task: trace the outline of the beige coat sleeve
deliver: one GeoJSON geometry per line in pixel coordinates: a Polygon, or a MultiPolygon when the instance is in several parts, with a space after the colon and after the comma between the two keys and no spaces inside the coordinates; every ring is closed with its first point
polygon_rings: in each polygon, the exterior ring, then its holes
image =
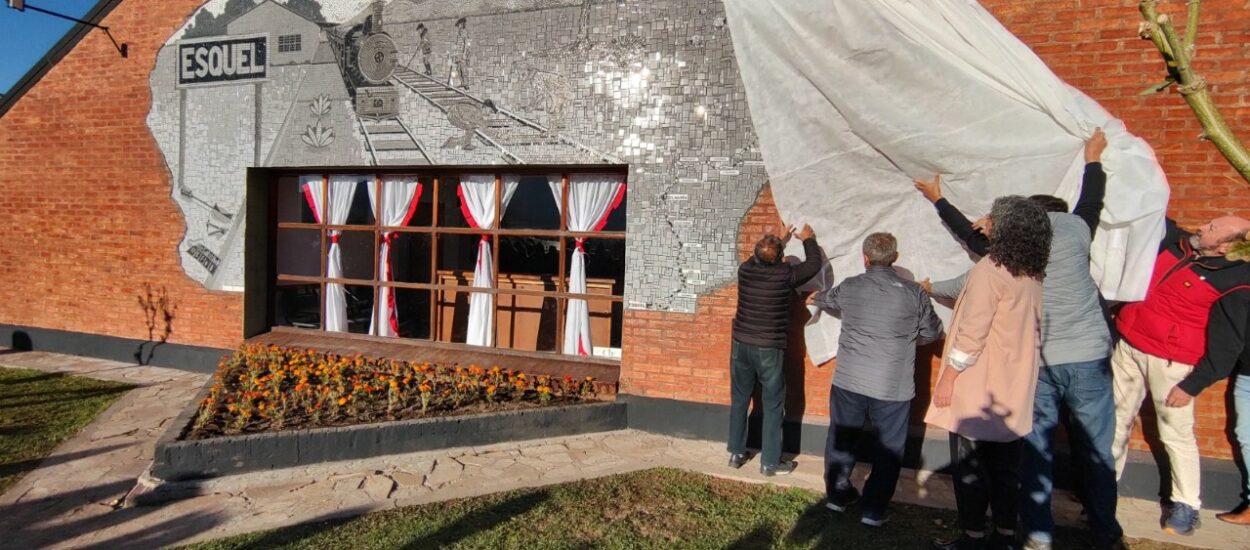
{"type": "Polygon", "coordinates": [[[953,340],[946,358],[947,364],[953,368],[961,371],[975,365],[983,350],[997,311],[1002,290],[991,269],[976,269],[970,273],[961,298],[961,312],[958,324],[950,330],[953,340]]]}

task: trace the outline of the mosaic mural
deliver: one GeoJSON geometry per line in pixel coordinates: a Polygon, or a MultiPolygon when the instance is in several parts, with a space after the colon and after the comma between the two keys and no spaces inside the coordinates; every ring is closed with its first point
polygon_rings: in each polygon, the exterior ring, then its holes
{"type": "Polygon", "coordinates": [[[628,164],[629,174],[628,244],[625,298],[628,308],[693,312],[696,296],[735,277],[737,226],[766,180],[721,4],[708,0],[210,0],[162,48],[151,76],[153,103],[147,122],[165,158],[174,182],[172,194],[188,225],[180,249],[186,274],[213,290],[239,290],[243,279],[242,220],[245,173],[248,166],[493,165],[628,164]]]}

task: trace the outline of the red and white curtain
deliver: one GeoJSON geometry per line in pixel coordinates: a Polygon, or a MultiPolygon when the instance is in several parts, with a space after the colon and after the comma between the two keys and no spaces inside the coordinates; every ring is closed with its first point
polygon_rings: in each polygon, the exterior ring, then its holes
{"type": "MultiPolygon", "coordinates": [[[[326,178],[321,175],[307,175],[300,178],[302,192],[318,223],[325,223],[329,225],[345,225],[359,181],[372,178],[355,175],[334,175],[328,177],[329,187],[326,192],[326,178]]],[[[342,284],[328,282],[326,285],[323,329],[327,331],[347,332],[348,328],[345,290],[342,284]]],[[[326,277],[330,279],[342,279],[340,239],[340,231],[330,229],[326,277]]]]}
{"type": "MultiPolygon", "coordinates": [[[[611,212],[619,206],[624,198],[626,187],[619,175],[603,174],[571,175],[569,182],[568,212],[567,221],[569,231],[582,232],[596,232],[603,229],[611,212]]],[[[588,304],[585,299],[569,299],[567,304],[562,354],[589,356],[592,350],[588,304]]],[[[570,294],[586,294],[586,255],[583,238],[577,238],[568,273],[570,294]]],[[[552,185],[557,205],[561,205],[559,187],[552,185]]]]}
{"type": "MultiPolygon", "coordinates": [[[[380,212],[377,191],[373,185],[368,186],[371,207],[383,227],[405,227],[415,214],[423,188],[415,176],[385,176],[382,181],[380,212]]],[[[380,286],[377,300],[374,305],[369,334],[380,336],[398,336],[399,330],[394,291],[390,286],[380,286]]],[[[389,231],[383,231],[379,245],[378,267],[379,281],[383,283],[393,280],[390,254],[391,246],[400,233],[389,231]]]]}
{"type": "MultiPolygon", "coordinates": [[[[487,230],[495,228],[496,180],[493,174],[467,174],[462,176],[457,192],[461,202],[461,211],[470,227],[487,230]]],[[[494,295],[490,293],[475,292],[470,295],[470,305],[466,343],[471,345],[494,346],[494,295]]],[[[472,286],[478,288],[493,288],[494,271],[490,236],[482,235],[478,247],[478,253],[472,286]]],[[[503,176],[503,187],[501,195],[499,218],[503,216],[519,183],[519,176],[503,176]]]]}

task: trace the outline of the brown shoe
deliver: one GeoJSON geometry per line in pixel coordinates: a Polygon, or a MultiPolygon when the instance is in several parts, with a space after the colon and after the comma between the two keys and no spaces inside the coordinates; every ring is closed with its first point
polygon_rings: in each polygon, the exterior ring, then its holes
{"type": "Polygon", "coordinates": [[[1217,514],[1217,519],[1230,523],[1240,525],[1250,525],[1250,506],[1244,505],[1235,510],[1227,513],[1217,514]]]}

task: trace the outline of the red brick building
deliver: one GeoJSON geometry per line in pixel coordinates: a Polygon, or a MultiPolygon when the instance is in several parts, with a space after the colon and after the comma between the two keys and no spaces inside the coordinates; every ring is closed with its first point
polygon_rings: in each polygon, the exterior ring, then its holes
{"type": "MultiPolygon", "coordinates": [[[[93,15],[129,44],[129,57],[122,59],[106,35],[76,31],[0,104],[0,221],[7,243],[0,250],[0,336],[19,335],[36,348],[119,357],[153,337],[139,301],[148,288],[163,289],[177,308],[170,335],[155,362],[194,368],[211,368],[213,357],[245,339],[245,294],[228,288],[212,289],[189,275],[180,246],[190,229],[176,199],[179,174],[158,142],[152,121],[159,70],[158,55],[203,4],[201,0],[106,1],[93,15]]],[[[984,0],[983,4],[1066,81],[1093,97],[1153,146],[1173,188],[1169,214],[1185,225],[1228,213],[1250,216],[1250,185],[1239,178],[1210,143],[1198,139],[1201,129],[1183,99],[1175,91],[1143,96],[1138,92],[1161,79],[1162,65],[1152,45],[1138,37],[1137,3],[1129,0],[1062,1],[984,0]]],[[[631,422],[639,427],[720,440],[728,401],[730,333],[736,293],[733,282],[720,282],[698,295],[692,313],[618,307],[612,321],[619,336],[606,347],[619,349],[619,393],[631,403],[631,422]],[[684,422],[663,422],[682,411],[684,422]]],[[[1206,79],[1230,126],[1239,132],[1250,124],[1250,4],[1232,0],[1204,1],[1195,67],[1206,79]]],[[[819,368],[805,361],[801,343],[790,349],[788,412],[803,449],[822,449],[832,364],[819,368]]],[[[1211,471],[1206,483],[1235,487],[1225,382],[1198,398],[1198,439],[1211,471]]],[[[759,235],[783,225],[766,186],[750,208],[738,213],[738,232],[731,241],[742,258],[759,235]]],[[[377,20],[397,25],[406,21],[404,13],[386,11],[377,20]]],[[[926,367],[935,368],[938,346],[921,355],[926,367]]],[[[399,44],[403,57],[421,52],[419,44],[399,44]]],[[[635,163],[625,158],[630,168],[632,202],[645,199],[633,190],[635,163]]],[[[1138,433],[1133,448],[1147,450],[1146,441],[1138,433]]],[[[1183,3],[1161,6],[1167,12],[1183,10],[1183,3]]],[[[709,156],[717,154],[709,145],[694,144],[709,156]]],[[[446,37],[453,36],[454,24],[448,19],[446,37]]],[[[303,166],[350,166],[343,162],[303,166]]],[[[339,127],[340,141],[352,130],[339,127]]],[[[1148,482],[1135,492],[1148,493],[1148,482]]]]}

